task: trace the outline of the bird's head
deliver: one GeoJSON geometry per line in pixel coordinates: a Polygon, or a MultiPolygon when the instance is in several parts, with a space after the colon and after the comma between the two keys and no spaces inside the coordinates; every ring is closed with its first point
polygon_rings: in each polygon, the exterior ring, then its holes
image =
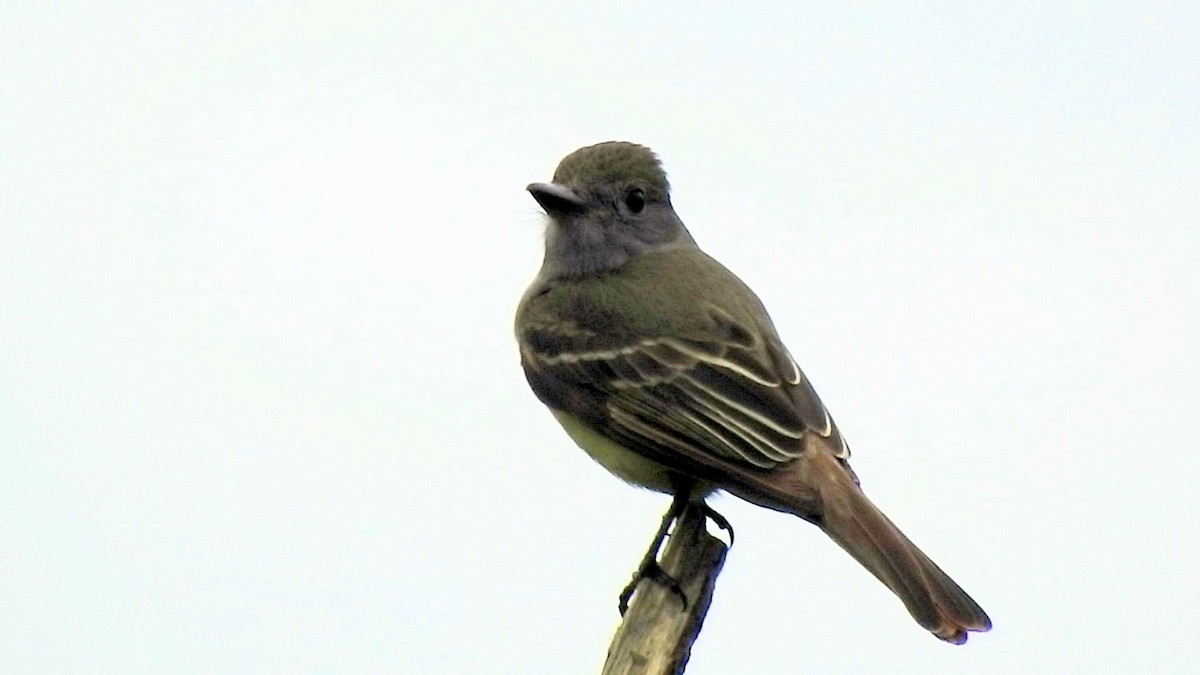
{"type": "Polygon", "coordinates": [[[645,146],[624,142],[606,142],[577,150],[561,160],[551,183],[532,183],[527,188],[549,218],[543,274],[554,277],[576,277],[616,269],[637,255],[674,246],[695,244],[671,206],[668,181],[657,156],[645,146]]]}

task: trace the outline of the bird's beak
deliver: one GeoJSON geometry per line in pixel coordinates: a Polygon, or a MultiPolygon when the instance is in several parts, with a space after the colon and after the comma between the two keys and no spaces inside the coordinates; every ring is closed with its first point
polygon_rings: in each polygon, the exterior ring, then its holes
{"type": "Polygon", "coordinates": [[[586,202],[570,188],[564,185],[556,183],[532,183],[526,187],[533,197],[546,211],[551,216],[563,216],[581,213],[586,210],[586,202]]]}

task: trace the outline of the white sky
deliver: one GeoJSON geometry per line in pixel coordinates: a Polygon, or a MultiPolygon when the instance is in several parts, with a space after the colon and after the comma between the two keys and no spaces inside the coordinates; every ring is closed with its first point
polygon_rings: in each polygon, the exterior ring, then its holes
{"type": "Polygon", "coordinates": [[[6,3],[0,9],[0,662],[5,673],[596,673],[618,620],[615,600],[655,527],[667,499],[621,485],[576,449],[525,387],[510,326],[515,304],[540,262],[541,218],[524,185],[549,178],[560,157],[582,145],[619,138],[656,148],[673,180],[675,205],[699,242],[760,292],[787,342],[850,438],[866,492],[989,611],[997,628],[956,649],[919,629],[892,595],[812,526],[723,497],[715,502],[738,532],[688,673],[1162,673],[1191,671],[1197,659],[1197,379],[1200,375],[1200,63],[1194,37],[1200,11],[1150,3],[1014,3],[929,7],[614,3],[584,11],[549,2],[496,9],[406,2],[258,6],[252,3],[6,3]]]}

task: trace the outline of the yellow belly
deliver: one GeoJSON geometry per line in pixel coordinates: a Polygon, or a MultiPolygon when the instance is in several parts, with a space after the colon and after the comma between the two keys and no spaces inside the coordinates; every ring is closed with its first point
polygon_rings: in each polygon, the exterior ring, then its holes
{"type": "Polygon", "coordinates": [[[669,479],[669,472],[663,465],[647,458],[605,437],[592,429],[577,417],[566,412],[551,410],[555,417],[571,438],[595,460],[614,475],[629,483],[662,492],[673,492],[673,487],[669,479]]]}

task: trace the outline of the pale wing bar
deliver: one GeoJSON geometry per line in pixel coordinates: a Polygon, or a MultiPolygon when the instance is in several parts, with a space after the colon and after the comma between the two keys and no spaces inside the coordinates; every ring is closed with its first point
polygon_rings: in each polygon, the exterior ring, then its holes
{"type": "Polygon", "coordinates": [[[810,427],[798,412],[793,389],[802,377],[793,363],[788,377],[782,380],[753,350],[726,343],[664,338],[644,340],[632,346],[587,352],[561,352],[552,356],[538,354],[538,360],[565,377],[610,390],[613,395],[608,404],[618,425],[631,420],[616,412],[622,408],[643,419],[651,419],[717,453],[765,469],[798,457],[804,447],[799,441],[810,427]]]}

